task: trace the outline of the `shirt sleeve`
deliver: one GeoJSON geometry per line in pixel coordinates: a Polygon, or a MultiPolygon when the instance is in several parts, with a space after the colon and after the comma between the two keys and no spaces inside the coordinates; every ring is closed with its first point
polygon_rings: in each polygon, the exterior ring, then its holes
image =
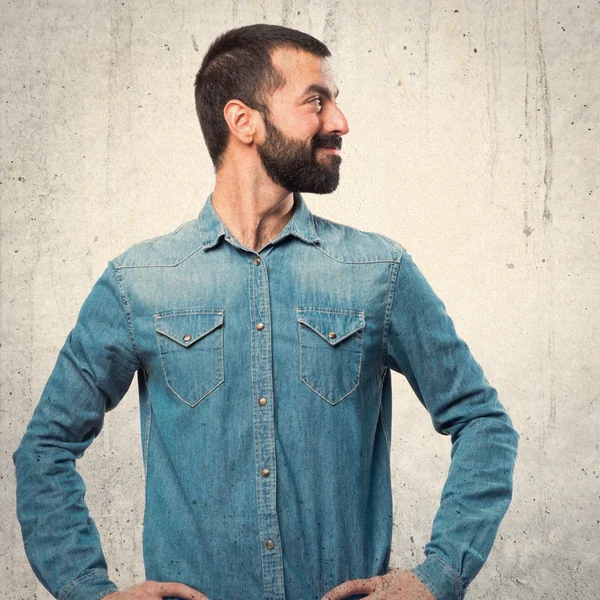
{"type": "Polygon", "coordinates": [[[492,387],[464,341],[459,337],[442,301],[438,297],[408,253],[402,248],[391,303],[387,331],[386,366],[404,375],[418,398],[430,414],[434,428],[439,433],[451,436],[451,459],[448,475],[441,496],[440,505],[433,522],[430,541],[425,545],[425,560],[411,571],[430,589],[436,600],[458,600],[463,598],[467,587],[478,573],[489,555],[501,521],[511,501],[514,463],[516,459],[519,436],[506,411],[499,401],[496,389],[492,387]]]}
{"type": "Polygon", "coordinates": [[[80,309],[75,325],[68,335],[22,439],[12,457],[16,471],[17,493],[17,515],[20,523],[26,555],[37,578],[52,595],[60,600],[98,600],[118,589],[109,578],[98,531],[84,501],[85,485],[74,464],[102,430],[105,412],[115,408],[129,388],[136,370],[140,367],[121,279],[110,261],[80,309]]]}

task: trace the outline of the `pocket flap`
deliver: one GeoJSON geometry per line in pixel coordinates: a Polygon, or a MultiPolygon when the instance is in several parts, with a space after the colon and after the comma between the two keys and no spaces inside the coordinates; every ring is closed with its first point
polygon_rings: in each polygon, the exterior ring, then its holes
{"type": "Polygon", "coordinates": [[[347,309],[305,309],[297,307],[296,309],[298,322],[303,324],[309,327],[332,346],[338,344],[349,336],[365,327],[365,320],[363,311],[347,309]]]}
{"type": "Polygon", "coordinates": [[[188,347],[215,329],[223,324],[223,311],[219,310],[203,310],[203,311],[176,313],[159,313],[155,315],[155,321],[156,331],[164,335],[183,346],[188,347]]]}

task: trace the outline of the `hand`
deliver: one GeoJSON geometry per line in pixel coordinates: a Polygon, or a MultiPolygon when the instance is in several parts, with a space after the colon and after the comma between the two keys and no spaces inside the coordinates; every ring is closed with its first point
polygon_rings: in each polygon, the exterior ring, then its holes
{"type": "Polygon", "coordinates": [[[431,592],[415,575],[408,571],[397,569],[391,569],[387,574],[370,578],[350,580],[339,585],[328,592],[321,600],[340,600],[358,594],[370,594],[362,600],[436,600],[431,592]]]}
{"type": "Polygon", "coordinates": [[[173,582],[167,582],[145,581],[123,591],[115,592],[105,596],[103,600],[161,600],[166,597],[178,597],[185,600],[209,600],[206,596],[200,592],[184,584],[173,582]]]}

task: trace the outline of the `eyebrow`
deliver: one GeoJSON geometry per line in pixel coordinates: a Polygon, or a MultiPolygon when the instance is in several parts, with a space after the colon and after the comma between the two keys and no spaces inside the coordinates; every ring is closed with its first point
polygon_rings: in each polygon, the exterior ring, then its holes
{"type": "MultiPolygon", "coordinates": [[[[328,88],[319,84],[312,84],[304,91],[303,96],[309,94],[307,93],[315,92],[319,93],[323,95],[329,99],[331,99],[331,94],[328,88]]],[[[339,94],[339,89],[336,89],[335,94],[336,99],[339,94]]]]}

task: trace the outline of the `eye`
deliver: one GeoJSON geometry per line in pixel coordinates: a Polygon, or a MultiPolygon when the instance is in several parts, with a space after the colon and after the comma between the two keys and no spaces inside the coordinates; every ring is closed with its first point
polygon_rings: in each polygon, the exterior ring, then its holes
{"type": "Polygon", "coordinates": [[[316,106],[319,106],[319,108],[322,108],[323,102],[322,98],[319,96],[310,101],[313,102],[318,101],[319,104],[316,106]]]}

